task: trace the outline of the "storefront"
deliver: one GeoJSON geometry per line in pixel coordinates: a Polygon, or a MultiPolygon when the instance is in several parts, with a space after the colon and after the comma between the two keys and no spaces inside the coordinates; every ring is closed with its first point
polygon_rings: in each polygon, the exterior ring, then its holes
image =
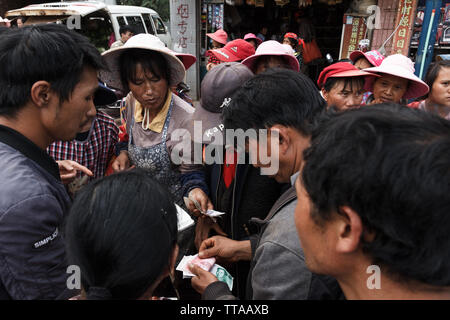
{"type": "MultiPolygon", "coordinates": [[[[401,53],[415,60],[417,55],[419,37],[421,33],[420,17],[424,15],[423,10],[428,0],[203,0],[199,1],[189,0],[171,0],[171,23],[175,46],[179,43],[178,50],[195,54],[198,59],[196,74],[194,87],[199,91],[199,84],[206,70],[205,52],[211,47],[211,40],[205,35],[223,28],[229,35],[229,40],[241,38],[247,33],[258,34],[264,26],[268,28],[264,38],[281,41],[285,32],[294,32],[303,37],[315,37],[323,57],[311,64],[307,74],[313,80],[317,79],[319,72],[328,64],[346,58],[354,50],[360,49],[369,50],[381,50],[386,54],[401,53]],[[189,20],[193,21],[187,26],[180,18],[180,5],[189,6],[189,20]],[[184,36],[187,32],[191,34],[190,40],[184,36]],[[304,28],[304,24],[308,24],[310,28],[304,28]],[[185,51],[188,47],[192,51],[185,51]],[[305,29],[309,31],[305,34],[305,29]]],[[[447,5],[448,1],[443,0],[439,13],[440,20],[433,57],[438,54],[450,52],[450,11],[447,5]]]]}

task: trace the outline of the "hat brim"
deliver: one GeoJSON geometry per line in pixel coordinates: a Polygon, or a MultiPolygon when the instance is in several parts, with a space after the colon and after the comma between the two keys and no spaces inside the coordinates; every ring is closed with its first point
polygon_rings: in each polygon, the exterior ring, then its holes
{"type": "Polygon", "coordinates": [[[364,57],[373,67],[377,67],[377,65],[372,57],[361,51],[355,51],[351,53],[349,57],[352,62],[355,63],[360,57],[364,57]]]}
{"type": "Polygon", "coordinates": [[[249,41],[247,40],[255,40],[257,43],[257,45],[260,45],[263,41],[259,38],[255,36],[256,37],[250,37],[243,40],[249,41]]]}
{"type": "MultiPolygon", "coordinates": [[[[405,72],[403,68],[396,66],[389,66],[388,70],[380,66],[381,67],[376,67],[364,69],[364,71],[372,73],[381,74],[379,75],[386,74],[395,76],[409,80],[408,88],[402,98],[405,99],[417,98],[426,95],[429,91],[428,85],[419,78],[413,74],[405,72]]],[[[371,77],[366,80],[365,85],[365,90],[373,92],[373,87],[376,77],[371,77]]]]}
{"type": "Polygon", "coordinates": [[[196,107],[192,117],[192,122],[189,127],[189,132],[190,130],[192,140],[196,143],[206,144],[213,143],[218,144],[218,140],[214,137],[217,132],[223,131],[218,127],[222,124],[221,113],[214,113],[209,111],[202,107],[201,103],[196,107]],[[194,132],[194,121],[201,121],[201,132],[194,132]]]}
{"type": "Polygon", "coordinates": [[[175,53],[176,56],[180,59],[183,64],[185,68],[185,70],[187,70],[197,61],[196,57],[190,54],[182,53],[175,53]]]}
{"type": "Polygon", "coordinates": [[[207,50],[207,55],[212,55],[217,59],[223,62],[236,62],[241,60],[242,59],[233,54],[233,52],[224,48],[220,48],[222,49],[207,50]]]}
{"type": "Polygon", "coordinates": [[[214,33],[207,33],[206,35],[213,40],[215,40],[215,41],[224,45],[228,42],[227,41],[225,38],[225,40],[220,38],[221,37],[217,37],[214,33]]]}
{"type": "Polygon", "coordinates": [[[184,80],[185,74],[185,68],[182,62],[173,54],[164,49],[150,47],[143,45],[132,45],[126,46],[126,44],[123,46],[107,50],[102,55],[109,70],[100,70],[99,75],[100,79],[106,83],[110,87],[119,90],[123,93],[125,93],[122,84],[120,74],[120,67],[119,62],[120,56],[130,49],[140,49],[158,52],[161,53],[166,60],[170,70],[170,79],[168,79],[169,86],[175,86],[184,80]]]}
{"type": "Polygon", "coordinates": [[[288,60],[288,64],[291,70],[298,71],[300,70],[299,62],[295,56],[289,54],[275,53],[262,53],[264,54],[253,55],[247,58],[242,61],[242,64],[246,65],[254,74],[255,72],[255,65],[258,58],[264,56],[282,56],[287,58],[288,60]]]}

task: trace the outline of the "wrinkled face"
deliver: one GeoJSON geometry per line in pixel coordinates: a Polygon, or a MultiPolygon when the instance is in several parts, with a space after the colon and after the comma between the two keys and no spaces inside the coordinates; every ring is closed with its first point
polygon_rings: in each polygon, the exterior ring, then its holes
{"type": "Polygon", "coordinates": [[[364,69],[373,67],[370,63],[365,57],[361,57],[355,62],[354,66],[361,70],[364,69]]]}
{"type": "Polygon", "coordinates": [[[53,116],[51,113],[46,115],[45,124],[50,136],[54,141],[59,140],[68,141],[74,139],[77,133],[82,132],[85,127],[91,124],[96,114],[96,109],[93,101],[95,92],[98,87],[97,71],[92,68],[86,66],[82,73],[80,82],[75,87],[68,100],[60,103],[57,96],[53,101],[54,105],[49,110],[53,112],[53,116]]]}
{"type": "Polygon", "coordinates": [[[133,95],[138,102],[145,108],[149,108],[153,110],[158,110],[162,108],[165,102],[167,95],[169,86],[168,85],[168,81],[151,73],[150,71],[145,71],[139,62],[136,66],[136,73],[135,82],[128,81],[128,85],[133,95]]]}
{"type": "Polygon", "coordinates": [[[256,61],[255,74],[258,74],[263,72],[268,69],[273,68],[285,68],[286,66],[284,59],[280,56],[263,56],[256,61]]]}
{"type": "Polygon", "coordinates": [[[385,74],[381,74],[381,77],[376,79],[373,86],[373,90],[374,98],[384,103],[389,102],[400,103],[403,96],[406,92],[408,87],[408,79],[402,78],[396,76],[385,74]]]}
{"type": "Polygon", "coordinates": [[[322,91],[325,100],[326,100],[329,107],[334,105],[338,110],[342,111],[355,108],[359,108],[361,104],[364,92],[363,86],[361,86],[361,83],[357,81],[350,82],[346,84],[344,78],[340,81],[336,82],[329,92],[324,89],[322,91]]]}
{"type": "Polygon", "coordinates": [[[445,106],[450,107],[450,68],[441,68],[436,79],[435,80],[432,86],[431,91],[428,98],[431,102],[441,106],[445,106]]]}

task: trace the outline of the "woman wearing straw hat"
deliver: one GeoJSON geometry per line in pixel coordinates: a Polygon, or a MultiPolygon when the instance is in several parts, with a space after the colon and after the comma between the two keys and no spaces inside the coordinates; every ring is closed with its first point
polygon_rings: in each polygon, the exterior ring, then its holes
{"type": "Polygon", "coordinates": [[[167,187],[177,203],[182,204],[182,195],[179,166],[173,163],[170,156],[174,147],[178,141],[172,141],[172,132],[176,129],[187,127],[194,109],[188,104],[172,93],[171,88],[183,81],[185,74],[185,69],[182,62],[155,36],[147,34],[140,34],[131,38],[121,47],[109,50],[102,53],[110,71],[101,73],[101,77],[109,86],[120,90],[125,93],[130,91],[125,99],[125,108],[121,116],[124,130],[120,140],[120,153],[112,164],[114,171],[123,171],[133,165],[147,170],[154,178],[167,187]]]}
{"type": "Polygon", "coordinates": [[[364,69],[364,71],[374,73],[380,75],[380,77],[375,79],[367,79],[365,89],[373,93],[368,99],[366,104],[384,103],[389,102],[396,103],[400,103],[406,99],[418,98],[428,93],[429,89],[428,85],[414,74],[414,63],[407,57],[400,54],[395,54],[385,58],[378,67],[364,69]]]}

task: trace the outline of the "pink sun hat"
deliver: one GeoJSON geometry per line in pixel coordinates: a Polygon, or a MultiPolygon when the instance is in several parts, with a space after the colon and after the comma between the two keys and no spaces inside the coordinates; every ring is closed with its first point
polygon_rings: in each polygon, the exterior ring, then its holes
{"type": "Polygon", "coordinates": [[[260,45],[262,42],[263,41],[254,34],[252,33],[248,33],[244,36],[244,40],[255,40],[257,43],[257,45],[260,45]]]}
{"type": "Polygon", "coordinates": [[[249,57],[242,61],[242,64],[246,65],[250,69],[255,73],[255,64],[259,57],[264,56],[282,56],[286,58],[288,62],[289,68],[295,71],[300,71],[299,63],[297,59],[293,54],[292,48],[288,51],[288,46],[284,45],[277,41],[273,40],[269,40],[261,43],[256,50],[255,54],[249,57]]]}
{"type": "Polygon", "coordinates": [[[197,60],[195,56],[191,54],[187,53],[181,53],[173,51],[174,55],[182,62],[185,68],[185,70],[188,70],[197,60]]]}
{"type": "Polygon", "coordinates": [[[219,29],[213,33],[207,33],[206,35],[212,39],[220,43],[225,45],[227,42],[228,36],[226,32],[222,29],[219,29]]]}
{"type": "MultiPolygon", "coordinates": [[[[414,74],[415,71],[414,64],[411,59],[401,54],[394,54],[386,57],[378,67],[364,69],[364,71],[381,75],[386,74],[395,76],[409,80],[408,88],[402,98],[407,99],[422,97],[429,92],[429,86],[414,74]]],[[[365,90],[373,92],[374,78],[368,78],[365,84],[365,90]]]]}
{"type": "Polygon", "coordinates": [[[374,50],[366,52],[358,51],[358,50],[352,52],[349,57],[352,62],[354,63],[361,57],[365,57],[373,67],[379,67],[382,62],[385,58],[381,53],[376,50],[374,50]]]}

